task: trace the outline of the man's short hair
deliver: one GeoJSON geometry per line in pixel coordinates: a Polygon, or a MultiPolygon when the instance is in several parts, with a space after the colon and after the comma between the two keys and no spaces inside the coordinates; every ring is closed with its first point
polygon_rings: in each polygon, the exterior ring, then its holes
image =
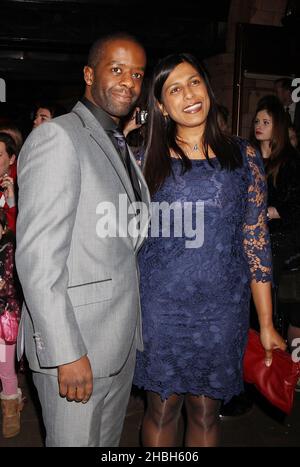
{"type": "Polygon", "coordinates": [[[134,36],[128,33],[124,32],[118,32],[109,34],[99,38],[91,45],[88,55],[87,65],[92,68],[96,67],[100,59],[104,49],[104,46],[109,42],[117,40],[127,40],[135,43],[141,47],[144,51],[144,47],[138,39],[134,36]]]}
{"type": "Polygon", "coordinates": [[[44,109],[48,109],[51,115],[51,118],[54,118],[63,115],[67,113],[67,111],[63,105],[57,102],[47,99],[39,99],[34,105],[35,111],[36,111],[40,108],[44,109]]]}

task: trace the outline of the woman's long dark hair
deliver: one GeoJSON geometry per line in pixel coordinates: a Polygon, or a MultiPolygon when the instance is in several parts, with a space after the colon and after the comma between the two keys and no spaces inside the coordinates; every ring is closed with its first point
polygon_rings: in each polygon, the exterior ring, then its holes
{"type": "Polygon", "coordinates": [[[282,165],[286,162],[290,155],[291,155],[297,152],[292,146],[289,139],[288,126],[288,122],[283,105],[275,95],[266,95],[260,99],[257,105],[255,116],[252,123],[250,137],[250,142],[255,146],[260,149],[259,141],[256,139],[254,126],[257,115],[260,111],[266,111],[268,115],[272,117],[272,135],[270,143],[271,152],[270,156],[265,160],[266,176],[272,178],[273,185],[276,186],[276,184],[278,173],[282,165]]]}
{"type": "Polygon", "coordinates": [[[239,148],[232,138],[222,133],[219,127],[217,119],[217,103],[206,73],[201,65],[193,55],[185,53],[177,53],[168,56],[161,60],[154,69],[148,100],[148,109],[149,113],[148,126],[146,140],[147,141],[145,166],[144,171],[146,180],[151,194],[154,194],[162,185],[165,179],[170,175],[172,171],[170,150],[173,150],[181,159],[184,171],[191,169],[192,164],[184,152],[179,146],[176,141],[176,123],[169,118],[164,117],[157,104],[162,102],[162,92],[163,86],[172,71],[180,64],[185,62],[190,64],[200,75],[203,79],[205,83],[210,101],[210,109],[207,118],[203,139],[203,144],[205,157],[209,161],[208,151],[210,147],[218,159],[222,168],[233,170],[242,165],[242,157],[239,148]]]}

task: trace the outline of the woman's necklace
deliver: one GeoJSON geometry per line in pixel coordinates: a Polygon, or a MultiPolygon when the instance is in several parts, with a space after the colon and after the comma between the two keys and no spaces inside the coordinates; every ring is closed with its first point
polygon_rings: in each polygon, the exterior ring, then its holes
{"type": "Polygon", "coordinates": [[[180,138],[177,138],[177,141],[181,144],[185,145],[186,146],[193,152],[195,152],[200,151],[200,147],[199,147],[198,143],[196,143],[192,144],[180,138]]]}
{"type": "MultiPolygon", "coordinates": [[[[179,145],[182,149],[187,157],[191,160],[202,160],[206,159],[206,157],[204,151],[199,147],[198,143],[192,144],[191,144],[186,141],[177,138],[178,143],[180,143],[179,145]]],[[[215,155],[211,152],[213,151],[209,150],[209,158],[215,158],[215,155]]]]}
{"type": "Polygon", "coordinates": [[[191,159],[197,159],[201,158],[201,151],[199,146],[198,143],[192,144],[186,142],[184,143],[187,148],[186,155],[191,159]]]}
{"type": "MultiPolygon", "coordinates": [[[[201,141],[199,145],[199,143],[190,143],[187,141],[177,136],[176,140],[178,144],[184,152],[187,157],[192,160],[199,160],[206,159],[205,153],[202,146],[201,141]]],[[[211,151],[209,151],[209,157],[213,157],[215,156],[211,154],[211,151]]]]}

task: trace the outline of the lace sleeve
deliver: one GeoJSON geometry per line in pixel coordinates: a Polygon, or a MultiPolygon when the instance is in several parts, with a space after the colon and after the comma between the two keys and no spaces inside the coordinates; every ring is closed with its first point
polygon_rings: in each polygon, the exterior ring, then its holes
{"type": "Polygon", "coordinates": [[[259,282],[267,282],[272,280],[272,259],[269,234],[267,223],[267,189],[262,159],[251,146],[247,145],[245,149],[249,172],[249,179],[248,194],[244,226],[243,224],[244,249],[247,261],[249,266],[250,278],[259,282]]]}

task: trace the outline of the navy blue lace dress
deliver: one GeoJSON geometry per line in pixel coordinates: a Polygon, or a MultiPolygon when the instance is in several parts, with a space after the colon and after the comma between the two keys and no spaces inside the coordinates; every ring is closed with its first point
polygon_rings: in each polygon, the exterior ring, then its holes
{"type": "Polygon", "coordinates": [[[191,240],[190,234],[180,237],[175,235],[171,224],[171,236],[163,236],[163,220],[160,216],[159,236],[151,236],[151,229],[139,257],[141,280],[141,297],[143,324],[144,352],[138,352],[134,381],[137,386],[160,394],[162,401],[174,393],[181,394],[189,393],[229,401],[233,395],[240,393],[243,389],[242,362],[249,324],[250,280],[266,282],[271,280],[271,254],[266,219],[266,189],[263,166],[259,155],[244,140],[239,140],[244,160],[244,166],[233,171],[222,170],[217,158],[211,159],[211,164],[206,160],[192,161],[192,169],[182,174],[181,161],[172,158],[173,176],[168,177],[162,187],[153,198],[154,204],[163,202],[174,203],[193,202],[193,213],[196,213],[196,201],[204,201],[204,233],[203,244],[197,248],[187,248],[186,240],[191,240]]]}

